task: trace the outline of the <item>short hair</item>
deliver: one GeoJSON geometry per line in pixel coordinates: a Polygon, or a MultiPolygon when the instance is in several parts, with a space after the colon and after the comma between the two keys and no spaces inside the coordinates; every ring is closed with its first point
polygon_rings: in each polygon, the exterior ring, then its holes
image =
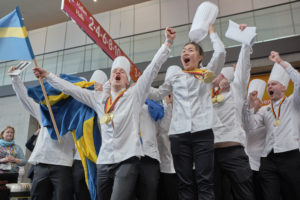
{"type": "MultiPolygon", "coordinates": [[[[204,57],[204,52],[201,46],[198,44],[194,42],[189,42],[185,44],[184,47],[190,44],[194,46],[196,50],[197,51],[198,51],[200,56],[204,57]]],[[[198,63],[198,67],[200,65],[203,59],[198,63]]]]}
{"type": "Polygon", "coordinates": [[[194,42],[189,42],[185,44],[184,47],[190,44],[192,44],[199,53],[199,55],[204,56],[204,52],[201,46],[198,44],[194,42]]]}
{"type": "MultiPolygon", "coordinates": [[[[15,130],[12,126],[8,126],[2,130],[0,134],[0,139],[3,139],[3,135],[6,130],[10,128],[10,129],[14,130],[13,131],[15,135],[15,130]]],[[[13,138],[14,140],[14,135],[13,138]]]]}

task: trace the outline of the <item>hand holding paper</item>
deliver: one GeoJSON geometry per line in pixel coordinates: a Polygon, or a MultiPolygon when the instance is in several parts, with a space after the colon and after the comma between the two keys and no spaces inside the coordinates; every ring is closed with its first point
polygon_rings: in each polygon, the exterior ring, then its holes
{"type": "Polygon", "coordinates": [[[226,37],[235,41],[243,43],[248,45],[252,45],[254,42],[254,41],[256,34],[256,27],[247,27],[247,25],[243,24],[240,25],[230,20],[229,21],[229,25],[227,30],[225,34],[226,37]]]}

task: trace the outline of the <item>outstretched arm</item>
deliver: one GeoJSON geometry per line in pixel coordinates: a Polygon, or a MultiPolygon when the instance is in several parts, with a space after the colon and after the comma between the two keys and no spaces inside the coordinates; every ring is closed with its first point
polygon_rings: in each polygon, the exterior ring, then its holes
{"type": "Polygon", "coordinates": [[[209,28],[209,32],[211,41],[213,46],[214,52],[212,57],[210,61],[207,66],[207,70],[208,69],[215,72],[216,76],[220,73],[222,68],[224,65],[225,61],[225,57],[226,53],[225,48],[223,43],[218,36],[212,24],[211,24],[209,28]]]}
{"type": "Polygon", "coordinates": [[[71,83],[58,77],[54,74],[49,72],[42,68],[36,67],[32,69],[34,73],[37,78],[41,77],[42,78],[46,78],[49,83],[55,88],[59,90],[68,95],[70,95],[76,99],[77,100],[85,104],[93,109],[95,109],[95,108],[97,104],[97,99],[96,94],[103,93],[99,91],[94,91],[83,88],[82,88],[71,83]]]}
{"type": "Polygon", "coordinates": [[[269,58],[272,61],[277,63],[286,70],[286,71],[289,75],[290,79],[293,81],[294,85],[293,100],[294,100],[296,104],[300,105],[300,73],[296,70],[293,68],[291,64],[287,62],[282,60],[278,52],[272,51],[271,52],[269,58]]]}
{"type": "Polygon", "coordinates": [[[151,62],[147,67],[140,78],[138,79],[137,83],[133,89],[137,92],[137,96],[140,104],[143,105],[148,95],[151,84],[158,73],[163,63],[167,60],[169,56],[170,48],[176,36],[176,32],[174,29],[170,28],[166,28],[165,33],[166,40],[165,42],[158,51],[154,57],[151,62]]]}
{"type": "MultiPolygon", "coordinates": [[[[234,76],[234,82],[238,87],[240,92],[245,99],[247,95],[247,88],[250,77],[251,64],[250,61],[251,50],[251,46],[245,45],[247,44],[242,44],[237,64],[236,63],[236,68],[234,76]]],[[[242,24],[241,23],[240,28],[242,31],[248,26],[246,24],[242,24]]]]}

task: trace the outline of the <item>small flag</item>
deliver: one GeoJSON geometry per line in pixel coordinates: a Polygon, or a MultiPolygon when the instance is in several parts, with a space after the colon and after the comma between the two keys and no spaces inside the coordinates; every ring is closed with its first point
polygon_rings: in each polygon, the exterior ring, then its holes
{"type": "Polygon", "coordinates": [[[20,11],[17,5],[16,9],[7,15],[0,19],[0,61],[21,60],[32,60],[34,57],[33,51],[29,40],[27,31],[24,25],[20,11]]]}

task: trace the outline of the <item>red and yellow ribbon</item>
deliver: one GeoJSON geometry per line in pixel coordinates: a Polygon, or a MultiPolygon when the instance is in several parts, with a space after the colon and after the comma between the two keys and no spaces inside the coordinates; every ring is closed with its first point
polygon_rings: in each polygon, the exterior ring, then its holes
{"type": "Polygon", "coordinates": [[[117,97],[115,98],[113,102],[111,102],[111,96],[108,97],[106,101],[105,108],[105,113],[109,113],[113,111],[115,106],[118,101],[123,95],[125,93],[126,89],[123,90],[123,91],[119,93],[117,97]]]}
{"type": "Polygon", "coordinates": [[[273,106],[273,102],[271,102],[271,109],[273,114],[275,118],[275,119],[279,119],[280,115],[281,106],[284,101],[285,101],[286,97],[287,96],[284,96],[280,103],[278,108],[278,112],[277,117],[273,106]]]}

